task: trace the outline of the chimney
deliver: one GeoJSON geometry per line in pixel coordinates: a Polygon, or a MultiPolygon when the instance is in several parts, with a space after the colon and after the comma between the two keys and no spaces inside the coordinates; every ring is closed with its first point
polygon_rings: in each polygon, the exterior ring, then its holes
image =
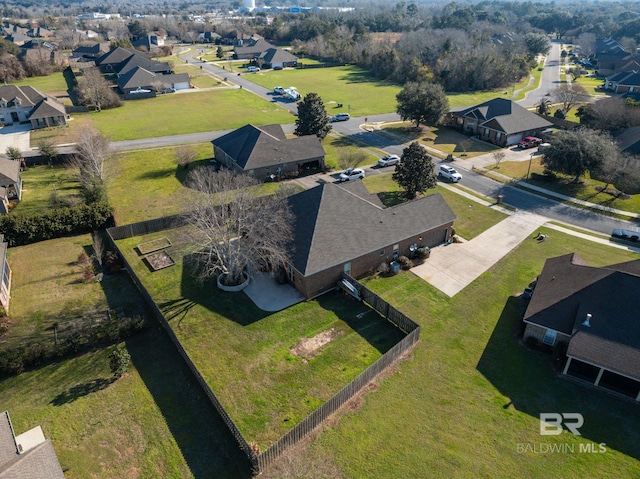
{"type": "Polygon", "coordinates": [[[588,313],[587,312],[586,317],[582,324],[583,326],[590,327],[590,319],[592,318],[592,314],[588,313]]]}

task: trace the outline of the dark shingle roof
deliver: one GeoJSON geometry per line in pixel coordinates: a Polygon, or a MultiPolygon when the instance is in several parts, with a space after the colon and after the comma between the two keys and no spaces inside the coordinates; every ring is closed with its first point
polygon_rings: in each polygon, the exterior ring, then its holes
{"type": "Polygon", "coordinates": [[[141,67],[136,67],[119,76],[116,81],[119,88],[123,90],[126,89],[141,87],[149,87],[156,79],[156,75],[141,67]]]}
{"type": "Polygon", "coordinates": [[[29,115],[29,119],[48,118],[66,115],[66,110],[63,104],[54,99],[50,97],[46,97],[36,105],[29,115]]]}
{"type": "Polygon", "coordinates": [[[212,141],[215,146],[221,149],[234,160],[236,164],[244,170],[265,167],[294,162],[301,162],[316,158],[324,157],[325,152],[319,139],[313,135],[287,139],[280,125],[276,124],[258,127],[249,124],[212,141]]]}
{"type": "Polygon", "coordinates": [[[134,50],[118,47],[113,49],[101,56],[94,61],[97,66],[108,65],[115,65],[125,60],[133,55],[139,55],[139,52],[134,50]]]}
{"type": "Polygon", "coordinates": [[[624,129],[615,133],[615,139],[621,151],[625,153],[636,155],[640,155],[640,126],[637,126],[624,129]]]}
{"type": "Polygon", "coordinates": [[[238,46],[234,47],[234,53],[239,56],[244,55],[251,55],[258,56],[262,52],[267,50],[271,48],[275,48],[275,46],[266,41],[261,39],[258,39],[249,45],[243,46],[238,46]]]}
{"type": "Polygon", "coordinates": [[[496,98],[480,104],[452,114],[457,117],[464,117],[476,119],[480,121],[480,125],[509,134],[517,133],[529,130],[547,128],[554,125],[538,115],[507,99],[496,98]]]}
{"type": "Polygon", "coordinates": [[[266,63],[270,64],[277,63],[284,63],[297,62],[298,58],[292,54],[285,50],[277,48],[269,48],[268,50],[264,51],[260,54],[260,58],[266,63]]]}
{"type": "Polygon", "coordinates": [[[353,192],[350,187],[345,188],[336,184],[326,183],[292,196],[289,200],[295,218],[294,249],[292,261],[295,268],[303,274],[307,276],[353,259],[376,250],[385,248],[402,240],[450,223],[455,220],[455,215],[440,195],[436,194],[386,209],[380,208],[376,202],[369,202],[353,192]]]}
{"type": "Polygon", "coordinates": [[[131,70],[138,67],[143,68],[148,71],[154,73],[169,73],[171,70],[169,64],[148,59],[141,55],[131,55],[131,56],[113,66],[113,70],[120,75],[125,74],[131,70]]]}
{"type": "Polygon", "coordinates": [[[640,380],[640,297],[637,293],[640,289],[640,259],[599,268],[588,266],[575,253],[547,260],[538,280],[533,296],[525,313],[524,320],[571,336],[567,355],[640,380]],[[583,325],[587,313],[591,314],[590,326],[583,325]]]}

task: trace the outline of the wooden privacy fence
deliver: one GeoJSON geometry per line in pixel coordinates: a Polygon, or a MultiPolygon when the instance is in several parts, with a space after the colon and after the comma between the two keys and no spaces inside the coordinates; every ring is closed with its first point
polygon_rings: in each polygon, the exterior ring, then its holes
{"type": "Polygon", "coordinates": [[[109,240],[122,259],[127,270],[133,281],[166,331],[208,398],[220,415],[241,449],[250,461],[256,472],[261,472],[288,449],[298,443],[306,437],[379,375],[415,345],[419,341],[420,326],[353,278],[347,275],[343,275],[359,292],[364,301],[408,335],[385,353],[376,361],[321,406],[315,410],[293,428],[282,436],[267,449],[261,453],[251,447],[183,347],[161,310],[147,291],[129,263],[116,244],[117,240],[159,231],[179,226],[184,223],[184,218],[179,215],[168,217],[117,227],[109,228],[107,232],[109,240]]]}

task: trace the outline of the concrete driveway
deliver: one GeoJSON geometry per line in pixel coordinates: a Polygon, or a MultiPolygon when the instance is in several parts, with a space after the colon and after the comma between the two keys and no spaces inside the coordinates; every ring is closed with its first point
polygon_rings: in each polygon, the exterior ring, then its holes
{"type": "Polygon", "coordinates": [[[4,153],[9,146],[13,146],[24,152],[30,150],[30,137],[31,125],[26,125],[18,124],[16,125],[0,127],[0,153],[4,153]]]}
{"type": "Polygon", "coordinates": [[[469,241],[442,246],[432,249],[430,257],[425,263],[411,269],[414,273],[449,296],[454,296],[495,264],[523,241],[535,236],[535,231],[547,221],[546,217],[524,212],[517,212],[481,234],[469,241]]]}

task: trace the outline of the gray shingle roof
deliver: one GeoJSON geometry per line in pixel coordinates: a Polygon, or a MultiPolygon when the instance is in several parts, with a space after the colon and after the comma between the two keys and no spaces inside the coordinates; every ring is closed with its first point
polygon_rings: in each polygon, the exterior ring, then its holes
{"type": "Polygon", "coordinates": [[[5,186],[16,183],[18,182],[20,175],[20,163],[21,162],[5,158],[0,158],[0,186],[5,186]]]}
{"type": "Polygon", "coordinates": [[[14,434],[8,412],[4,411],[0,416],[0,479],[64,479],[64,475],[50,440],[44,442],[19,455],[14,434]]]}
{"type": "Polygon", "coordinates": [[[619,147],[622,152],[636,155],[640,155],[640,126],[637,126],[624,129],[615,133],[615,139],[619,147]]]}
{"type": "Polygon", "coordinates": [[[640,379],[640,297],[637,293],[640,288],[640,259],[599,268],[588,266],[575,253],[546,260],[533,295],[525,313],[524,320],[571,336],[567,355],[603,367],[618,373],[640,379]],[[582,325],[587,313],[592,315],[589,327],[582,325]]]}
{"type": "Polygon", "coordinates": [[[278,48],[269,48],[268,50],[264,51],[260,54],[260,58],[266,63],[270,64],[277,63],[284,63],[297,62],[298,58],[289,52],[278,48]]]}
{"type": "Polygon", "coordinates": [[[29,114],[29,119],[48,118],[66,115],[66,110],[63,104],[51,97],[47,97],[39,102],[29,114]]]}
{"type": "Polygon", "coordinates": [[[457,117],[479,119],[480,125],[508,134],[520,133],[529,130],[547,128],[554,125],[538,115],[507,99],[500,98],[496,98],[480,104],[452,114],[457,117]]]}
{"type": "Polygon", "coordinates": [[[246,170],[294,162],[303,162],[311,159],[324,157],[325,152],[319,139],[313,135],[287,139],[280,125],[276,124],[257,127],[249,124],[212,141],[215,146],[221,149],[234,160],[237,165],[246,170]]]}
{"type": "Polygon", "coordinates": [[[411,237],[453,222],[456,217],[444,200],[438,193],[387,209],[380,208],[375,202],[370,202],[346,188],[335,184],[326,183],[292,196],[289,200],[295,218],[293,264],[298,271],[307,276],[353,259],[376,250],[385,248],[411,237]]]}
{"type": "Polygon", "coordinates": [[[276,48],[271,44],[263,39],[259,39],[249,45],[244,46],[238,46],[234,47],[234,53],[239,56],[245,55],[249,55],[258,56],[262,52],[267,50],[271,48],[276,48]]]}
{"type": "Polygon", "coordinates": [[[156,79],[156,75],[149,71],[141,67],[137,67],[132,69],[131,69],[117,78],[116,83],[121,90],[140,87],[149,87],[156,79]]]}
{"type": "Polygon", "coordinates": [[[114,66],[113,65],[113,70],[120,75],[125,74],[131,70],[139,67],[144,69],[153,73],[169,73],[171,70],[169,64],[148,59],[141,55],[132,55],[114,66]]]}

